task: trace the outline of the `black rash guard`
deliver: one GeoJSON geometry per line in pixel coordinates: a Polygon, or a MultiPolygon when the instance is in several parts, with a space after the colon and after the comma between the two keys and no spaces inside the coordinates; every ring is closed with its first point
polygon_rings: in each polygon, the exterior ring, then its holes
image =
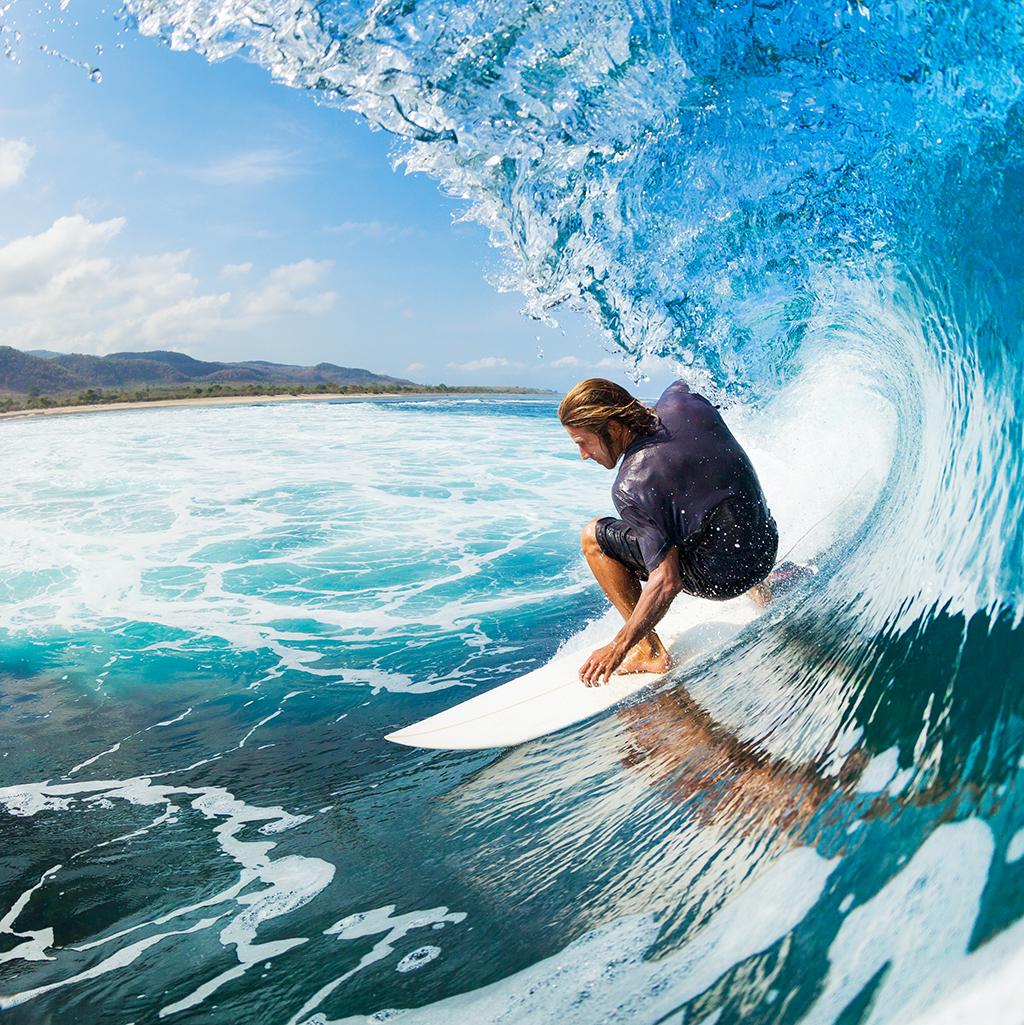
{"type": "Polygon", "coordinates": [[[745,452],[729,430],[715,406],[679,380],[668,387],[654,407],[661,424],[654,433],[635,437],[625,449],[611,494],[619,516],[635,534],[647,573],[653,572],[673,546],[683,553],[698,539],[710,513],[730,498],[730,507],[747,509],[774,527],[758,478],[745,452]]]}

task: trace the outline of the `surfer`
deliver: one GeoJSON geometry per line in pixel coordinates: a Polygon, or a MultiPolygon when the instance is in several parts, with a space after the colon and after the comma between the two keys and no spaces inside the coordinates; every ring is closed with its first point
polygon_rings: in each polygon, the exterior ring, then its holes
{"type": "Polygon", "coordinates": [[[604,379],[587,379],[573,387],[559,404],[559,418],[584,460],[591,459],[610,470],[621,462],[611,494],[618,516],[593,519],[583,531],[582,550],[597,581],[626,622],[610,643],[594,651],[579,670],[580,679],[589,686],[607,682],[612,673],[666,672],[671,656],[654,630],[679,592],[713,600],[727,600],[748,592],[762,605],[771,597],[765,582],[777,555],[778,533],[751,462],[712,404],[679,380],[667,388],[652,411],[619,385],[604,379]]]}

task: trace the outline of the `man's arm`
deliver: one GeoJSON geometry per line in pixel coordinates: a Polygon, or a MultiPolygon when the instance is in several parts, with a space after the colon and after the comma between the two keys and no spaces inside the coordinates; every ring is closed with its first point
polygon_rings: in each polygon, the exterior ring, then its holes
{"type": "Polygon", "coordinates": [[[631,615],[618,632],[611,643],[593,652],[581,668],[580,678],[585,684],[606,683],[631,648],[651,631],[664,616],[672,602],[682,589],[677,549],[672,546],[652,573],[631,615]]]}

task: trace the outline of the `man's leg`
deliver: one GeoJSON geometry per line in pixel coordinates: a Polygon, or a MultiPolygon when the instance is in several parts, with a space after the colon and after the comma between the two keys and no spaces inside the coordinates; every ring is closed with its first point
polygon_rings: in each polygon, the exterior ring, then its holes
{"type": "MultiPolygon", "coordinates": [[[[583,552],[594,576],[608,598],[625,620],[629,619],[641,594],[641,584],[639,578],[630,568],[605,553],[597,542],[596,533],[597,520],[593,520],[584,529],[582,537],[583,552]]],[[[669,654],[653,629],[645,638],[635,644],[618,669],[617,673],[642,672],[665,672],[670,666],[669,654]]]]}

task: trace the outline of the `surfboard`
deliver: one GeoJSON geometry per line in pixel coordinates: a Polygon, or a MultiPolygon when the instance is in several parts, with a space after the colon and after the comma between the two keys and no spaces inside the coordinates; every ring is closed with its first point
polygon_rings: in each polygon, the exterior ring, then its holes
{"type": "MultiPolygon", "coordinates": [[[[659,635],[671,654],[672,665],[667,674],[646,673],[613,675],[607,684],[589,687],[578,680],[579,669],[588,656],[602,641],[562,654],[540,668],[386,736],[388,741],[412,747],[451,750],[475,750],[513,746],[575,725],[605,711],[644,688],[657,684],[666,676],[677,674],[680,668],[721,647],[762,611],[750,598],[742,597],[724,603],[679,600],[657,627],[659,635]]],[[[617,624],[609,626],[608,637],[617,629],[617,624]]]]}

